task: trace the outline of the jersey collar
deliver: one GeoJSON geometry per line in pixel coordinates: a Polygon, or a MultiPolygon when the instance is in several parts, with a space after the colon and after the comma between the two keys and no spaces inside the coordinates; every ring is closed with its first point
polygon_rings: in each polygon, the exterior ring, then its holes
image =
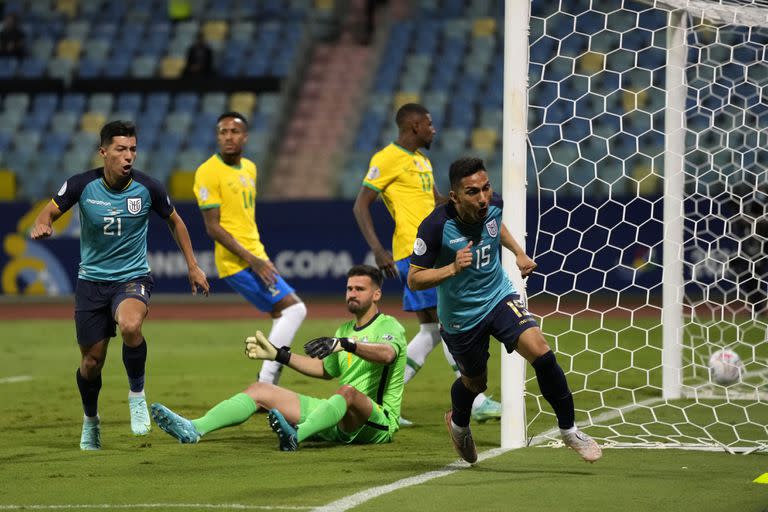
{"type": "Polygon", "coordinates": [[[215,156],[216,156],[221,163],[230,168],[237,170],[241,170],[242,168],[242,157],[241,159],[241,163],[234,165],[227,164],[223,159],[220,153],[217,152],[215,156]]]}
{"type": "Polygon", "coordinates": [[[368,327],[379,317],[381,313],[377,312],[372,318],[371,320],[362,326],[358,327],[353,325],[353,329],[356,333],[357,332],[361,331],[368,327]]]}
{"type": "Polygon", "coordinates": [[[121,192],[125,190],[132,184],[133,180],[133,171],[131,171],[131,176],[125,186],[120,189],[112,188],[108,183],[105,178],[105,171],[103,167],[98,169],[98,170],[103,186],[109,190],[115,192],[121,192]]]}

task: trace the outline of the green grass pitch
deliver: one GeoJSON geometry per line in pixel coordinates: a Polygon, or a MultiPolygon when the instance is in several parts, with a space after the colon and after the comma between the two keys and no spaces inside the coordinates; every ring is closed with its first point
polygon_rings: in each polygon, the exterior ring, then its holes
{"type": "MultiPolygon", "coordinates": [[[[453,378],[439,349],[433,352],[420,374],[406,387],[403,414],[417,425],[400,431],[391,445],[346,447],[307,443],[297,453],[281,453],[264,414],[258,414],[242,425],[210,434],[197,446],[183,446],[155,427],[147,438],[131,437],[128,418],[127,387],[118,340],[114,340],[106,365],[100,405],[103,451],[83,454],[78,448],[82,412],[74,378],[78,358],[73,321],[0,321],[0,510],[97,510],[310,510],[372,488],[440,470],[446,474],[421,484],[400,488],[356,506],[352,510],[486,510],[585,511],[602,510],[645,511],[651,510],[760,512],[768,510],[768,487],[751,481],[768,470],[768,458],[764,453],[746,456],[672,450],[606,450],[602,461],[589,466],[567,449],[529,448],[507,452],[455,472],[445,468],[457,459],[445,431],[441,414],[449,407],[449,388],[453,378]]],[[[256,328],[268,330],[270,321],[166,321],[149,318],[144,327],[149,346],[147,400],[160,401],[186,415],[195,417],[217,402],[240,391],[256,376],[259,365],[244,357],[242,339],[256,328]]],[[[333,392],[334,383],[310,379],[285,369],[280,384],[319,397],[333,392]]],[[[303,340],[332,333],[339,321],[307,319],[294,344],[299,351],[303,340]]],[[[491,422],[472,426],[481,453],[499,445],[499,423],[491,422]]],[[[495,343],[490,366],[490,393],[499,395],[499,349],[495,343]]],[[[405,323],[409,337],[416,331],[416,323],[408,317],[405,323]]]]}

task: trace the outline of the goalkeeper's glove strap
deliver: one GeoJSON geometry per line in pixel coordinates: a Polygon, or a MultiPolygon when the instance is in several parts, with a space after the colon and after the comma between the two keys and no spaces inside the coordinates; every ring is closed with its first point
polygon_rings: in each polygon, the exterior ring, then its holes
{"type": "Polygon", "coordinates": [[[339,339],[341,347],[346,351],[350,353],[355,353],[357,348],[357,344],[353,341],[348,338],[344,337],[343,337],[339,339]]]}
{"type": "Polygon", "coordinates": [[[275,360],[279,363],[286,365],[289,363],[291,356],[290,347],[281,347],[277,350],[277,354],[275,360]]]}

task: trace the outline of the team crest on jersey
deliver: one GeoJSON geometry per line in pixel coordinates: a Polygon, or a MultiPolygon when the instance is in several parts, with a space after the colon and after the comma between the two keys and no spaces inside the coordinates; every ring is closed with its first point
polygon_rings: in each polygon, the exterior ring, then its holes
{"type": "Polygon", "coordinates": [[[493,219],[486,223],[486,227],[489,235],[492,237],[496,237],[498,234],[498,228],[497,224],[496,219],[493,219]]]}
{"type": "Polygon", "coordinates": [[[248,185],[246,178],[243,176],[241,175],[239,176],[241,184],[243,187],[247,187],[248,185]]]}
{"type": "Polygon", "coordinates": [[[127,208],[128,212],[134,215],[139,213],[142,208],[142,200],[139,196],[135,198],[127,198],[127,208]]]}

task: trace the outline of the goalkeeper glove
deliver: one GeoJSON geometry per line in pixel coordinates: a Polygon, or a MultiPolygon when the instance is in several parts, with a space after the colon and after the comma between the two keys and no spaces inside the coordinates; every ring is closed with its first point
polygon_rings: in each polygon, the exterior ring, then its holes
{"type": "Polygon", "coordinates": [[[282,364],[288,364],[291,355],[289,347],[277,348],[267,339],[261,331],[257,331],[255,336],[246,338],[245,343],[245,353],[250,359],[263,360],[274,360],[282,364]]]}
{"type": "Polygon", "coordinates": [[[333,353],[343,350],[354,354],[358,345],[352,339],[344,337],[340,338],[332,337],[319,337],[307,342],[304,346],[305,353],[309,356],[314,358],[323,359],[333,353]]]}

